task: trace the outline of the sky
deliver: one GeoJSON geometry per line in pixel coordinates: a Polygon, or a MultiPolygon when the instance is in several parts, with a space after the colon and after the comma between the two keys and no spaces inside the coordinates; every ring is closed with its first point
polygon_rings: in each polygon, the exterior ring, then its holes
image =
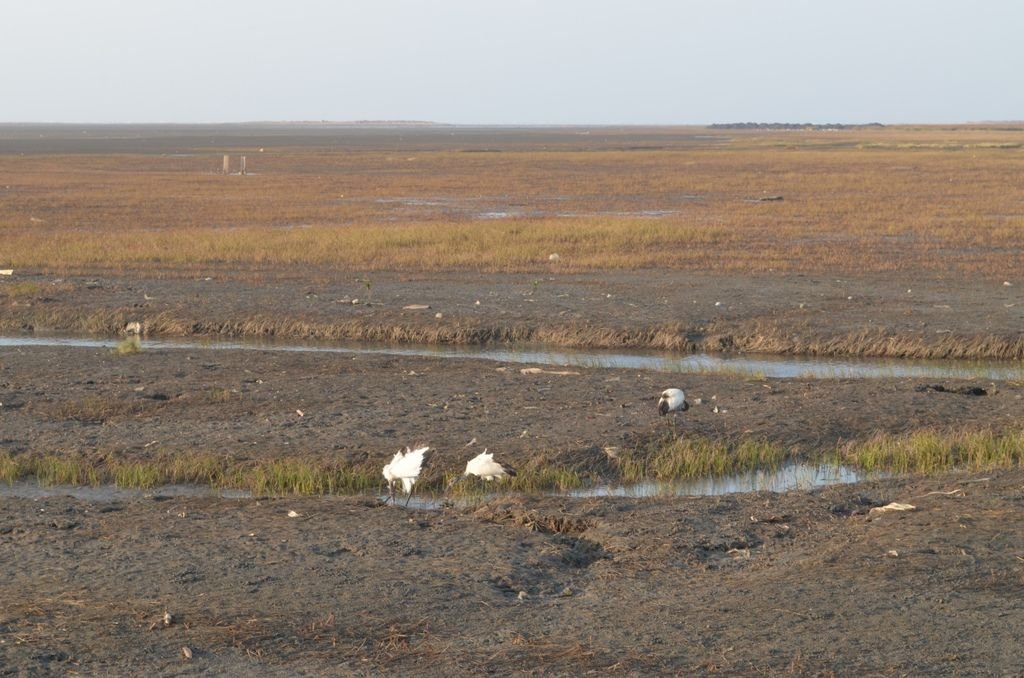
{"type": "Polygon", "coordinates": [[[174,122],[414,120],[459,124],[701,124],[739,122],[884,123],[950,123],[1024,119],[1024,3],[1019,0],[618,0],[364,0],[5,0],[0,20],[0,122],[174,122]]]}

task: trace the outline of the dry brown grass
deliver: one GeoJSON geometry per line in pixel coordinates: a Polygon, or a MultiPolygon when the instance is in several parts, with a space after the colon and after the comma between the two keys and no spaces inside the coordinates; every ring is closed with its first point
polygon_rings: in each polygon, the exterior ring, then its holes
{"type": "Polygon", "coordinates": [[[172,274],[220,265],[259,267],[323,264],[363,269],[524,271],[528,270],[663,267],[733,271],[900,271],[955,272],[997,278],[1020,270],[1024,259],[1019,245],[1024,217],[1014,179],[1024,170],[1024,126],[995,128],[894,128],[823,131],[696,130],[713,140],[680,141],[665,130],[648,132],[670,140],[633,149],[625,132],[620,145],[565,144],[546,150],[514,144],[499,153],[467,153],[449,149],[363,151],[278,147],[250,157],[252,176],[219,176],[220,149],[187,157],[160,155],[0,155],[0,234],[4,242],[0,266],[44,269],[56,272],[144,269],[172,274]],[[783,196],[781,201],[758,201],[763,196],[783,196]],[[558,264],[548,262],[550,252],[561,255],[558,264]]]}
{"type": "Polygon", "coordinates": [[[68,420],[89,423],[99,423],[133,417],[151,416],[161,410],[166,403],[164,401],[138,398],[114,398],[96,395],[72,400],[51,402],[42,401],[29,405],[29,410],[44,420],[59,421],[68,420]]]}
{"type": "MultiPolygon", "coordinates": [[[[807,329],[796,334],[784,323],[760,323],[746,332],[728,328],[720,335],[713,325],[705,336],[694,340],[687,327],[674,323],[645,327],[607,327],[584,324],[490,324],[464,318],[442,325],[415,323],[390,323],[361,318],[321,322],[283,316],[259,316],[217,319],[161,312],[144,320],[148,336],[275,337],[309,340],[420,344],[481,345],[491,343],[522,343],[592,349],[649,349],[684,352],[718,352],[725,351],[826,356],[877,356],[921,359],[1018,360],[1024,357],[1024,337],[1017,335],[951,333],[932,336],[893,334],[883,328],[864,328],[841,333],[807,329]]],[[[96,310],[57,305],[50,307],[39,306],[27,312],[0,314],[0,332],[18,331],[29,325],[41,328],[57,328],[71,333],[117,335],[138,313],[133,309],[96,310]]],[[[126,354],[134,348],[144,350],[145,343],[125,342],[126,354]]],[[[210,398],[228,400],[231,396],[220,394],[210,398]]]]}

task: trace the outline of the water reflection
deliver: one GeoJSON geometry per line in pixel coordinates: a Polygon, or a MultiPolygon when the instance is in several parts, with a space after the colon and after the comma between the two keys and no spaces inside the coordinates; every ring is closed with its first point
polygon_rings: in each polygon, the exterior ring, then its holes
{"type": "MultiPolygon", "coordinates": [[[[878,474],[868,475],[851,468],[829,464],[790,464],[775,470],[761,470],[727,476],[668,483],[649,482],[626,485],[603,485],[545,494],[549,496],[587,497],[647,497],[704,496],[761,491],[776,492],[811,489],[828,485],[855,483],[878,474]]],[[[103,502],[144,498],[170,498],[213,497],[244,499],[254,497],[248,490],[222,489],[190,484],[165,485],[146,489],[123,488],[111,485],[90,486],[42,485],[32,480],[22,480],[8,484],[0,484],[0,498],[13,497],[33,499],[67,496],[86,501],[103,502]]],[[[423,493],[413,495],[407,504],[410,509],[437,510],[446,505],[471,506],[504,496],[499,492],[471,497],[447,498],[443,496],[423,493]]],[[[398,506],[405,507],[406,496],[399,496],[398,506]]],[[[382,503],[387,495],[376,495],[382,503]]]]}
{"type": "Polygon", "coordinates": [[[610,496],[635,497],[704,496],[763,491],[772,492],[785,492],[793,490],[805,490],[830,485],[855,483],[868,478],[867,474],[848,467],[831,464],[790,464],[775,470],[759,470],[721,477],[696,479],[688,481],[659,483],[649,482],[626,485],[606,485],[570,491],[564,494],[576,497],[591,497],[610,496]]]}
{"type": "Polygon", "coordinates": [[[32,480],[22,480],[11,483],[0,483],[0,498],[11,497],[34,499],[69,496],[80,500],[96,502],[105,502],[143,498],[208,497],[237,498],[252,498],[252,493],[246,490],[213,488],[208,486],[186,484],[164,485],[145,489],[120,487],[113,485],[80,486],[70,485],[44,485],[32,480]]]}

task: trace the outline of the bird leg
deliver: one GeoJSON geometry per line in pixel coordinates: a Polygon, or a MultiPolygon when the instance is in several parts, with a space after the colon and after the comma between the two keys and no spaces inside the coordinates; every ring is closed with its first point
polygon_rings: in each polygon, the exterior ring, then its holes
{"type": "Polygon", "coordinates": [[[670,420],[670,425],[673,441],[677,436],[677,427],[676,416],[674,412],[672,412],[665,418],[670,420]]]}
{"type": "Polygon", "coordinates": [[[411,498],[411,489],[410,491],[407,495],[407,499],[405,503],[405,508],[408,508],[411,498]]]}

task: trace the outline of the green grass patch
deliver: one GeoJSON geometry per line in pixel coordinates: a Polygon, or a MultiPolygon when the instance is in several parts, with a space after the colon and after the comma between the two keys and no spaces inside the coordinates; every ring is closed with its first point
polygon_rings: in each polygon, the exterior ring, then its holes
{"type": "Polygon", "coordinates": [[[145,461],[134,461],[109,464],[109,475],[117,487],[147,489],[166,483],[167,474],[161,466],[145,461]]]}
{"type": "Polygon", "coordinates": [[[42,486],[59,485],[100,485],[104,479],[99,470],[81,459],[64,457],[56,455],[47,455],[26,465],[23,475],[34,475],[42,486]]]}
{"type": "Polygon", "coordinates": [[[793,457],[793,452],[779,444],[764,440],[747,438],[731,441],[720,441],[700,437],[692,438],[677,438],[670,437],[660,439],[648,446],[625,454],[620,461],[622,482],[668,481],[728,475],[759,469],[774,469],[793,457]]]}
{"type": "Polygon", "coordinates": [[[574,470],[557,467],[543,467],[527,470],[510,479],[507,484],[510,491],[522,492],[555,491],[564,491],[579,488],[587,484],[587,479],[574,470]]]}
{"type": "MultiPolygon", "coordinates": [[[[899,435],[885,434],[810,454],[763,439],[714,440],[700,437],[676,439],[668,436],[624,453],[603,468],[582,469],[569,467],[541,454],[519,470],[518,476],[488,483],[471,477],[456,484],[448,494],[465,499],[496,492],[536,493],[577,489],[599,481],[627,483],[664,482],[725,476],[757,470],[773,470],[789,462],[834,463],[874,472],[933,474],[956,470],[977,471],[1021,466],[1024,461],[1024,431],[944,431],[927,429],[899,435]]],[[[294,458],[254,461],[207,453],[162,452],[148,458],[129,458],[121,454],[98,455],[16,455],[0,453],[0,483],[35,478],[40,485],[93,486],[111,484],[124,488],[147,489],[166,484],[193,484],[222,489],[246,490],[256,495],[340,495],[383,491],[383,482],[377,464],[352,467],[317,458],[294,458]]],[[[416,486],[416,494],[443,493],[450,477],[427,477],[416,486]]]]}
{"type": "Polygon", "coordinates": [[[10,484],[19,478],[19,465],[17,460],[8,453],[0,455],[0,482],[4,482],[10,484]]]}
{"type": "Polygon", "coordinates": [[[39,455],[12,455],[8,453],[0,456],[0,481],[9,483],[34,477],[42,486],[64,485],[87,486],[111,484],[124,488],[146,489],[167,484],[194,484],[223,489],[242,489],[257,494],[285,495],[290,494],[323,495],[365,492],[380,486],[379,472],[358,468],[346,468],[315,460],[292,459],[246,462],[212,454],[163,454],[151,459],[126,459],[116,455],[93,458],[83,456],[39,455]]]}
{"type": "Polygon", "coordinates": [[[140,338],[136,335],[132,335],[119,342],[113,350],[114,353],[118,355],[128,355],[138,353],[142,351],[142,344],[140,338]]]}
{"type": "Polygon", "coordinates": [[[248,473],[235,480],[233,484],[240,485],[256,494],[270,494],[277,495],[292,494],[315,495],[348,494],[368,491],[381,485],[380,475],[367,471],[337,467],[332,465],[324,466],[300,460],[276,460],[268,463],[259,464],[248,473]]]}
{"type": "Polygon", "coordinates": [[[668,481],[724,476],[758,470],[775,469],[789,462],[800,462],[840,464],[870,472],[934,474],[956,470],[976,471],[999,468],[1011,468],[1024,464],[1024,431],[1016,430],[997,433],[989,430],[971,431],[945,431],[925,429],[905,434],[880,434],[866,440],[849,442],[838,449],[803,452],[768,440],[744,439],[729,441],[694,438],[673,439],[669,437],[623,455],[619,465],[621,482],[668,481]]]}
{"type": "Polygon", "coordinates": [[[917,473],[932,474],[956,469],[981,470],[1019,466],[1024,460],[1024,431],[1018,430],[996,433],[988,430],[947,432],[934,430],[923,430],[901,435],[879,435],[865,441],[852,442],[839,452],[843,463],[869,471],[878,470],[899,473],[917,473]]]}
{"type": "MultiPolygon", "coordinates": [[[[530,494],[543,492],[566,491],[583,487],[593,480],[572,469],[556,466],[539,466],[518,471],[517,476],[488,481],[474,477],[464,478],[446,491],[447,495],[464,499],[484,496],[490,493],[513,492],[530,494]]],[[[447,487],[449,479],[453,476],[447,475],[443,487],[447,487]]]]}

